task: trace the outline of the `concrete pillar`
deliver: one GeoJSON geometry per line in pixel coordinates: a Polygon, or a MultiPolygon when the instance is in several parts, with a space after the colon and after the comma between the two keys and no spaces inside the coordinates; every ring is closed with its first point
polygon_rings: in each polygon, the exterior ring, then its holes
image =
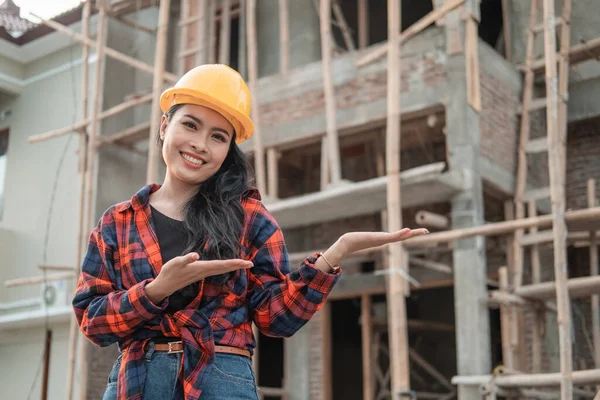
{"type": "MultiPolygon", "coordinates": [[[[292,69],[321,59],[320,46],[320,38],[319,17],[312,0],[296,0],[288,2],[289,16],[289,47],[289,68],[292,69]]],[[[280,50],[279,43],[279,10],[277,1],[258,1],[256,6],[257,20],[258,70],[259,77],[278,74],[280,70],[279,65],[280,50]]]]}
{"type": "Polygon", "coordinates": [[[286,384],[288,391],[287,400],[310,400],[310,373],[311,369],[309,349],[311,348],[311,330],[309,325],[306,325],[290,338],[286,339],[284,344],[285,350],[284,364],[286,384]]]}
{"type": "MultiPolygon", "coordinates": [[[[484,238],[472,238],[456,242],[453,254],[456,333],[457,353],[457,370],[459,375],[471,375],[488,374],[491,370],[491,351],[489,317],[489,311],[486,304],[487,294],[487,270],[484,238]]],[[[447,64],[447,88],[449,99],[446,112],[447,120],[447,140],[450,168],[467,171],[471,186],[452,200],[452,225],[454,229],[484,224],[484,211],[481,175],[479,171],[480,160],[480,116],[467,104],[465,62],[464,53],[449,57],[447,64]]],[[[477,386],[459,387],[459,399],[464,400],[477,400],[481,398],[477,386]]]]}

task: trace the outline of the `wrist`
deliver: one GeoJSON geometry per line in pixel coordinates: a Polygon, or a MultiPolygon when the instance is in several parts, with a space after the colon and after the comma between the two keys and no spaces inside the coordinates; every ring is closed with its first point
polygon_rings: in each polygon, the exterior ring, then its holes
{"type": "Polygon", "coordinates": [[[160,303],[165,299],[171,294],[166,289],[162,287],[161,282],[157,277],[156,279],[152,281],[145,286],[145,291],[146,295],[150,301],[156,305],[160,303]]]}

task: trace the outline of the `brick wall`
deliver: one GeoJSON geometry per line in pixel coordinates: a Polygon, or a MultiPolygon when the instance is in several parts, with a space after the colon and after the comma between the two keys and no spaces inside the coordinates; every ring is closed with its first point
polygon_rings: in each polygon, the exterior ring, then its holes
{"type": "MultiPolygon", "coordinates": [[[[260,104],[261,126],[274,126],[286,122],[290,122],[325,113],[324,89],[320,88],[315,90],[309,90],[293,97],[279,99],[273,102],[260,104]]],[[[365,73],[334,88],[336,101],[336,106],[338,110],[346,109],[381,99],[386,97],[387,71],[377,71],[375,72],[365,73]]],[[[434,52],[403,58],[401,81],[402,92],[409,90],[411,80],[417,79],[414,74],[418,74],[418,79],[433,87],[445,80],[445,71],[444,64],[434,52]]]]}
{"type": "Polygon", "coordinates": [[[567,183],[566,191],[568,208],[577,209],[587,207],[587,180],[591,178],[596,178],[596,197],[600,199],[600,118],[596,118],[575,123],[570,125],[568,130],[567,153],[567,183]]]}
{"type": "Polygon", "coordinates": [[[520,102],[519,94],[493,75],[487,72],[482,68],[480,73],[481,95],[482,108],[480,114],[480,126],[481,132],[480,147],[481,155],[508,172],[513,174],[516,170],[518,142],[518,121],[516,111],[520,102]]]}
{"type": "Polygon", "coordinates": [[[87,398],[90,399],[101,399],[107,384],[108,376],[119,353],[116,344],[107,348],[101,348],[92,344],[88,344],[88,375],[87,398]]]}

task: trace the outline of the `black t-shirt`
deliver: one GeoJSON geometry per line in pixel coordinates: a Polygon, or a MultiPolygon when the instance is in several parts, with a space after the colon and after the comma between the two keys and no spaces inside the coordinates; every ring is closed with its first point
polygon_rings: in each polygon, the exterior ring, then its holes
{"type": "MultiPolygon", "coordinates": [[[[188,237],[183,222],[178,220],[173,219],[161,213],[151,206],[152,217],[160,248],[163,265],[175,257],[181,256],[187,247],[188,237]]],[[[166,310],[166,313],[172,314],[185,308],[195,297],[198,293],[198,285],[194,283],[181,289],[169,296],[169,304],[166,310]]]]}

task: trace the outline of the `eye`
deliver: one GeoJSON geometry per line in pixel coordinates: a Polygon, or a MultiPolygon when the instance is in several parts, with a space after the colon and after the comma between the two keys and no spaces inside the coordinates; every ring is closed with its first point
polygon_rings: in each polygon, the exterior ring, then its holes
{"type": "Polygon", "coordinates": [[[213,133],[213,138],[214,138],[220,141],[225,142],[226,142],[226,139],[224,135],[223,134],[215,133],[214,135],[213,133]]]}
{"type": "Polygon", "coordinates": [[[184,125],[192,129],[196,129],[196,127],[194,123],[187,121],[182,123],[184,124],[184,125]]]}

